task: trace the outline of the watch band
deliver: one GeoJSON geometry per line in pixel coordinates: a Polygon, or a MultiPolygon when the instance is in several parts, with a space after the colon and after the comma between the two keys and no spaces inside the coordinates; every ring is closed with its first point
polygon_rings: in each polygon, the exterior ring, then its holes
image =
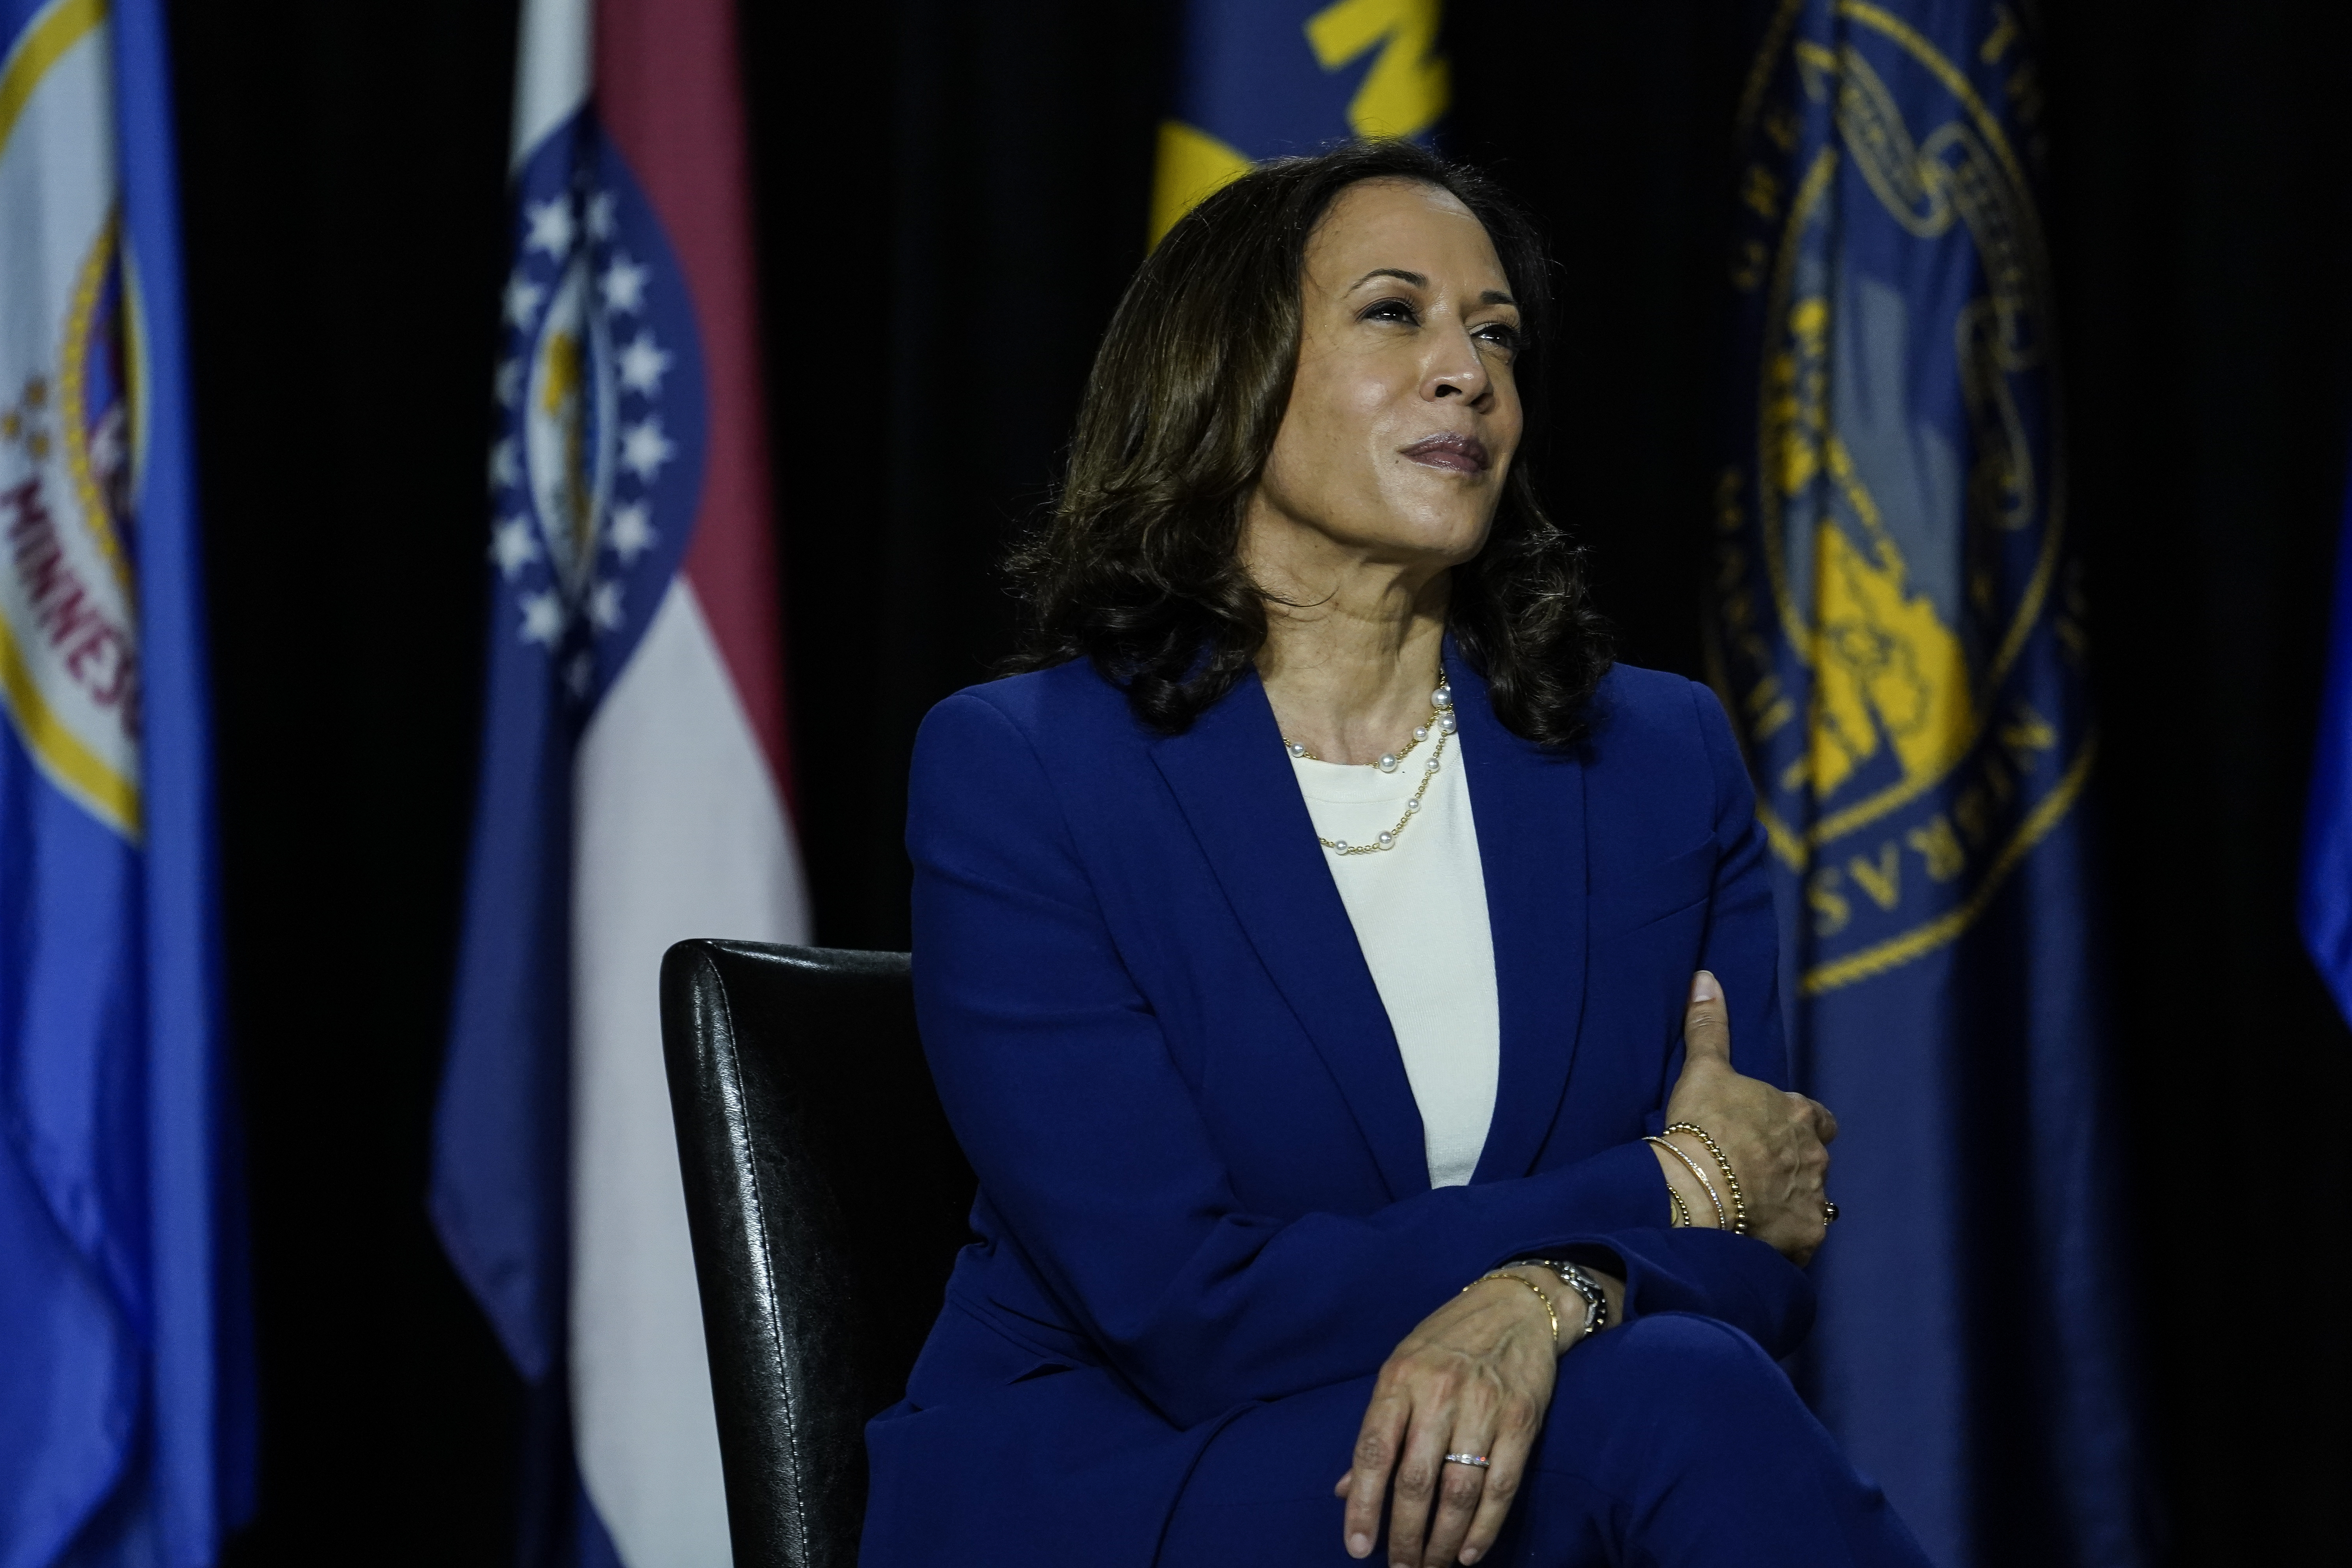
{"type": "Polygon", "coordinates": [[[1526,1258],[1506,1264],[1503,1268],[1537,1267],[1557,1275],[1569,1289],[1576,1292],[1585,1302],[1582,1337],[1587,1337],[1608,1325],[1610,1318],[1607,1296],[1598,1281],[1578,1264],[1569,1260],[1534,1258],[1526,1258]]]}

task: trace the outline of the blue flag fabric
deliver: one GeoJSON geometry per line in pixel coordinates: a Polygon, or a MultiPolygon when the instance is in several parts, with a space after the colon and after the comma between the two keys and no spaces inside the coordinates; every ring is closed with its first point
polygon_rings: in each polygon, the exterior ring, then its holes
{"type": "Polygon", "coordinates": [[[253,1403],[239,1187],[223,1041],[207,690],[164,35],[158,0],[0,0],[0,1568],[65,1564],[206,1565],[252,1504],[253,1403]]]}
{"type": "Polygon", "coordinates": [[[2096,752],[2053,367],[2050,275],[2037,205],[2042,152],[2041,80],[2019,9],[1981,0],[1783,0],[1766,8],[1738,111],[1741,161],[1731,274],[1739,310],[1736,412],[1718,494],[1711,626],[1716,682],[1742,731],[1776,861],[1784,936],[1784,983],[1801,1082],[1841,1117],[1831,1184],[1843,1213],[1814,1268],[1822,1305],[1805,1373],[1815,1406],[1943,1563],[2134,1564],[2148,1557],[2102,1068],[2102,1025],[2084,801],[2096,752]]]}
{"type": "Polygon", "coordinates": [[[2302,937],[2317,970],[2346,1019],[2352,1022],[2352,496],[2347,498],[2338,555],[2323,703],[2315,742],[2299,891],[2298,916],[2302,937]]]}
{"type": "Polygon", "coordinates": [[[1264,158],[1308,153],[1352,136],[1420,137],[1433,127],[1445,110],[1450,87],[1446,64],[1435,52],[1441,19],[1439,0],[1189,0],[1183,10],[1181,49],[1173,116],[1161,126],[1150,239],[1154,243],[1201,197],[1264,158]]]}

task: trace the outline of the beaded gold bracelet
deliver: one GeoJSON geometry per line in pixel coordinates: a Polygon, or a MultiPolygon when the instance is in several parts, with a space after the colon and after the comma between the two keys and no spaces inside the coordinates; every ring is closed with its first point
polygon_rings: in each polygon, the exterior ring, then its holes
{"type": "Polygon", "coordinates": [[[1675,1227],[1693,1228],[1693,1220],[1688,1207],[1677,1190],[1669,1184],[1668,1192],[1675,1214],[1675,1227]]]}
{"type": "Polygon", "coordinates": [[[1491,1280],[1506,1280],[1518,1283],[1534,1292],[1544,1306],[1550,1324],[1552,1342],[1556,1353],[1559,1347],[1559,1321],[1553,1303],[1548,1294],[1532,1281],[1520,1275],[1501,1271],[1483,1275],[1464,1289],[1464,1293],[1474,1288],[1475,1284],[1491,1280]]]}
{"type": "MultiPolygon", "coordinates": [[[[1648,1134],[1643,1141],[1669,1152],[1686,1168],[1706,1192],[1717,1215],[1717,1230],[1730,1228],[1730,1219],[1713,1184],[1693,1159],[1679,1148],[1662,1137],[1648,1134]]],[[[1685,1205],[1669,1183],[1669,1193],[1685,1226],[1694,1224],[1685,1205]]]]}
{"type": "Polygon", "coordinates": [[[1715,1140],[1695,1122],[1675,1122],[1664,1129],[1664,1132],[1687,1131],[1696,1137],[1704,1143],[1721,1169],[1731,1194],[1734,1215],[1732,1228],[1735,1234],[1747,1235],[1747,1220],[1743,1195],[1731,1163],[1715,1140]]]}

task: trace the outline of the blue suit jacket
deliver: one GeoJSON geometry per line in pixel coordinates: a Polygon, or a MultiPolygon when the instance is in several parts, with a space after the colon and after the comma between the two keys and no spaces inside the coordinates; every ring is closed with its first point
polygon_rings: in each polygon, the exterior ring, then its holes
{"type": "MultiPolygon", "coordinates": [[[[873,1480],[863,1560],[868,1566],[1013,1562],[1145,1566],[1200,1447],[1238,1409],[1375,1371],[1413,1325],[1480,1273],[1515,1256],[1582,1247],[1608,1256],[1628,1277],[1633,1310],[1695,1310],[1737,1325],[1783,1355],[1811,1323],[1805,1277],[1755,1240],[1665,1226],[1671,1205],[1643,1131],[1655,1130],[1678,1063],[1680,1022],[1691,972],[1706,966],[1725,982],[1740,1071],[1785,1083],[1772,908],[1750,785],[1713,694],[1682,679],[1620,666],[1603,684],[1593,738],[1572,754],[1535,747],[1499,725],[1477,675],[1449,655],[1493,932],[1500,1008],[1499,1087],[1491,1129],[1472,1185],[1431,1190],[1418,1112],[1391,1031],[1255,676],[1177,737],[1139,726],[1119,692],[1082,662],[965,690],[933,710],[917,742],[910,802],[915,981],[921,1030],[944,1106],[981,1181],[974,1230],[906,1400],[868,1426],[873,1480]]],[[[1353,1430],[1334,1436],[1332,1478],[1344,1469],[1353,1430]]]]}

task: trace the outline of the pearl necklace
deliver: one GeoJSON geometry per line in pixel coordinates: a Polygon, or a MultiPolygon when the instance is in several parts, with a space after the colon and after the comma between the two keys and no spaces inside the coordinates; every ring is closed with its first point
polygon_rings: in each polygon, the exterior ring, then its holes
{"type": "MultiPolygon", "coordinates": [[[[1379,833],[1370,844],[1357,844],[1318,837],[1318,845],[1339,856],[1355,856],[1391,850],[1400,836],[1421,810],[1425,794],[1440,767],[1447,739],[1457,731],[1451,689],[1441,665],[1432,697],[1433,709],[1428,722],[1412,730],[1411,740],[1396,752],[1384,753],[1371,765],[1386,774],[1397,772],[1403,759],[1433,732],[1437,738],[1416,790],[1405,804],[1402,815],[1392,828],[1379,833]]],[[[1321,761],[1303,744],[1284,736],[1286,752],[1294,759],[1321,761]]]]}

